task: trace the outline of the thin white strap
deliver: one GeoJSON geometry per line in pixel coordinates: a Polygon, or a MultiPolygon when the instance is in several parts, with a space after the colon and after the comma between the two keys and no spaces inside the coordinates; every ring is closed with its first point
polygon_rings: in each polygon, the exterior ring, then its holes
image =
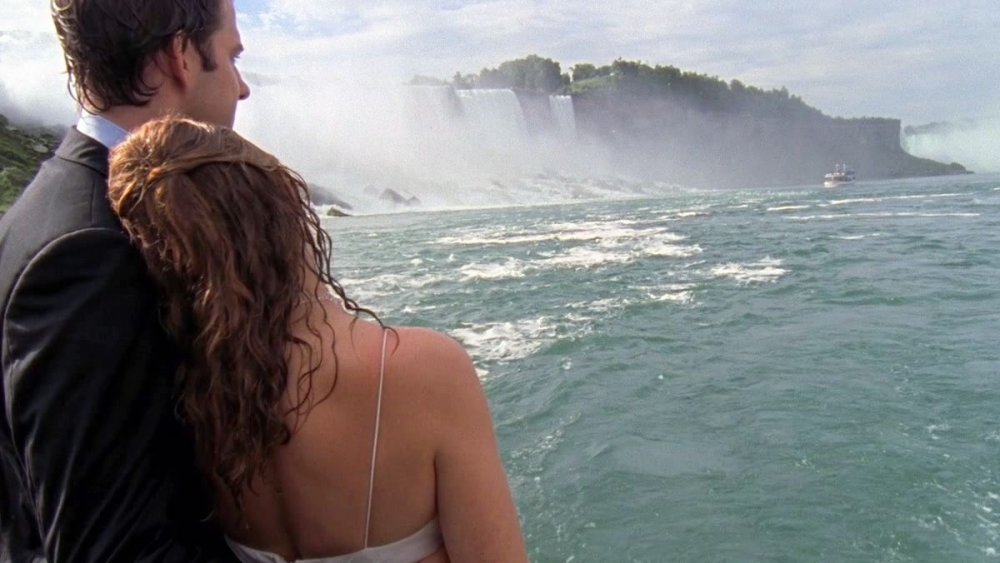
{"type": "Polygon", "coordinates": [[[383,338],[381,352],[381,362],[379,376],[379,380],[377,404],[374,431],[374,438],[370,469],[370,476],[364,542],[364,549],[368,548],[368,544],[370,528],[371,512],[376,457],[378,445],[381,406],[382,402],[382,391],[384,378],[385,364],[385,356],[388,332],[387,330],[383,330],[383,338]]]}

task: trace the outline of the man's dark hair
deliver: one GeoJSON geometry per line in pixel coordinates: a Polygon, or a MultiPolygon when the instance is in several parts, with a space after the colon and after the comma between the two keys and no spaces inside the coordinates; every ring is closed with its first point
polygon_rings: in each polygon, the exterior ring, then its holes
{"type": "Polygon", "coordinates": [[[88,105],[98,112],[120,105],[145,105],[157,87],[143,81],[143,73],[149,62],[177,36],[192,45],[198,52],[205,70],[215,70],[216,64],[211,55],[209,39],[221,24],[223,0],[51,0],[52,17],[63,49],[68,75],[70,93],[77,102],[88,105]]]}

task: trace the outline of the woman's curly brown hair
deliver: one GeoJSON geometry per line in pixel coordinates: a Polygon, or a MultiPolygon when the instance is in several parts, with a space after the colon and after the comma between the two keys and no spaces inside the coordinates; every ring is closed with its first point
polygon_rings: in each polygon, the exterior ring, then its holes
{"type": "Polygon", "coordinates": [[[255,477],[265,474],[271,449],[289,441],[292,431],[287,422],[289,415],[304,415],[311,405],[312,378],[325,354],[291,333],[292,323],[303,319],[314,336],[320,332],[310,321],[327,284],[351,312],[375,315],[351,300],[330,273],[330,240],[309,204],[307,185],[300,176],[229,129],[174,117],[147,123],[112,153],[108,199],[138,249],[159,289],[164,325],[183,353],[178,373],[180,414],[193,432],[203,468],[229,490],[237,507],[242,508],[242,491],[250,488],[255,477]],[[307,361],[302,374],[288,374],[288,359],[296,348],[307,361]],[[281,407],[289,375],[297,376],[293,407],[281,407]],[[321,283],[307,288],[311,272],[321,283]]]}

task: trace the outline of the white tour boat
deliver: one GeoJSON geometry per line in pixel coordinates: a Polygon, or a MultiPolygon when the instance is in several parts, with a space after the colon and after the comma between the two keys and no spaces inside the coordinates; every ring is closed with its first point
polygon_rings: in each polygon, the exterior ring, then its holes
{"type": "Polygon", "coordinates": [[[847,167],[846,164],[840,163],[842,164],[836,164],[833,172],[825,174],[824,179],[824,187],[831,188],[849,184],[852,184],[855,180],[855,174],[854,170],[847,167]]]}

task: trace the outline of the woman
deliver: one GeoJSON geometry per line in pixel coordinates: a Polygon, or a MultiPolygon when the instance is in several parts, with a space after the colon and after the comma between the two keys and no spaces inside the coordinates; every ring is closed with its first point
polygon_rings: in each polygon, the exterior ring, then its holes
{"type": "Polygon", "coordinates": [[[327,561],[524,561],[526,555],[514,506],[499,457],[488,406],[470,359],[456,342],[434,331],[412,328],[386,328],[375,316],[347,297],[330,272],[330,241],[308,203],[306,183],[296,174],[230,130],[175,117],[146,124],[113,153],[109,198],[161,291],[164,322],[185,358],[178,372],[181,415],[194,433],[200,463],[214,484],[220,521],[237,556],[245,562],[327,561]]]}

